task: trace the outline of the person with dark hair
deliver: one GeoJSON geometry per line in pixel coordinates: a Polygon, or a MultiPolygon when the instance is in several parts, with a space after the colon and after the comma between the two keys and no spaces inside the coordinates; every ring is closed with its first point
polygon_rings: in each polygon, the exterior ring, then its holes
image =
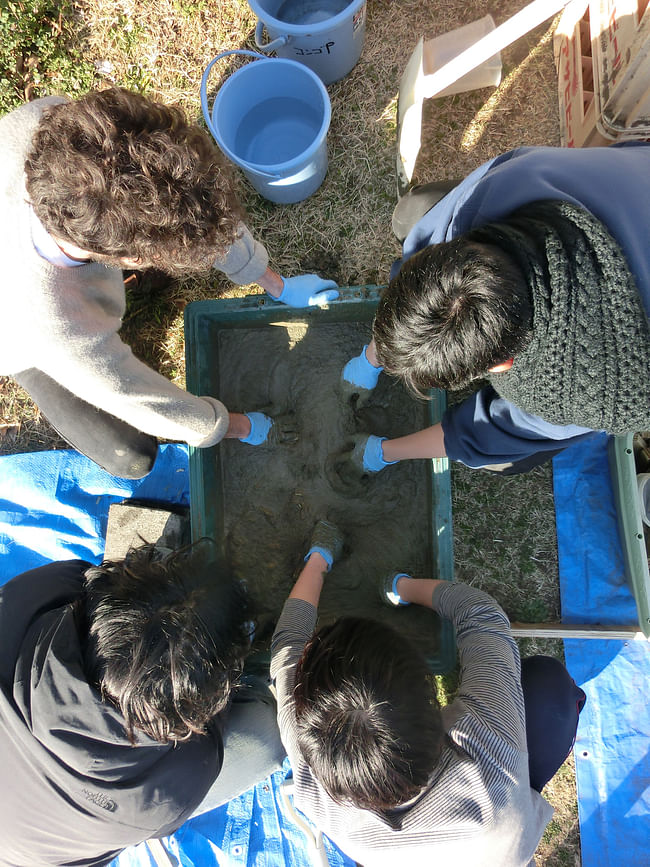
{"type": "Polygon", "coordinates": [[[317,607],[326,575],[342,549],[338,530],[322,521],[317,526],[304,565],[286,603],[272,639],[271,673],[277,688],[279,729],[292,766],[295,806],[348,855],[365,867],[443,864],[510,867],[529,865],[553,810],[539,794],[571,751],[585,695],[558,660],[540,655],[521,662],[506,615],[492,598],[474,587],[433,579],[416,579],[398,572],[381,581],[381,596],[390,606],[423,605],[450,619],[455,626],[460,660],[460,682],[455,699],[444,708],[438,704],[434,679],[420,654],[398,629],[400,620],[396,609],[395,627],[352,616],[316,629],[317,607]]]}
{"type": "Polygon", "coordinates": [[[355,617],[345,617],[317,630],[306,646],[296,668],[294,698],[296,740],[301,756],[330,797],[337,803],[349,802],[362,810],[390,809],[417,796],[428,783],[431,771],[440,757],[445,735],[433,679],[423,658],[391,628],[376,621],[355,617]],[[425,718],[430,724],[423,727],[425,718]]]}
{"type": "Polygon", "coordinates": [[[2,787],[0,818],[0,864],[9,866],[107,865],[124,847],[171,833],[187,819],[235,796],[280,767],[285,755],[277,732],[275,703],[266,683],[242,675],[243,661],[251,645],[246,591],[216,559],[210,543],[203,542],[189,549],[164,554],[151,545],[130,551],[125,560],[93,566],[80,560],[52,563],[18,575],[0,588],[0,761],[7,784],[2,787]]]}
{"type": "Polygon", "coordinates": [[[297,307],[325,303],[338,295],[335,284],[314,274],[283,278],[268,266],[268,253],[244,225],[229,165],[205,130],[187,121],[182,111],[115,86],[71,101],[52,96],[26,104],[0,119],[0,141],[4,155],[0,172],[2,243],[6,290],[3,295],[4,337],[0,354],[0,373],[13,376],[27,391],[63,438],[114,475],[136,479],[149,473],[157,452],[157,437],[184,441],[196,447],[208,447],[229,436],[256,446],[282,433],[264,413],[230,413],[214,396],[194,396],[139,362],[118,335],[126,303],[121,269],[156,269],[175,276],[217,268],[240,286],[256,282],[274,299],[297,307]]]}
{"type": "Polygon", "coordinates": [[[617,435],[650,427],[650,255],[646,236],[650,218],[650,144],[628,141],[622,145],[580,150],[547,147],[519,148],[482,165],[460,183],[432,184],[415,188],[399,201],[393,216],[393,229],[403,245],[403,258],[393,265],[390,283],[379,304],[373,328],[373,340],[343,371],[345,395],[367,400],[382,370],[401,379],[417,395],[431,388],[456,389],[489,380],[468,399],[446,411],[440,424],[399,439],[358,436],[352,454],[353,465],[369,474],[405,458],[448,457],[470,466],[508,473],[525,471],[600,430],[617,435]]]}

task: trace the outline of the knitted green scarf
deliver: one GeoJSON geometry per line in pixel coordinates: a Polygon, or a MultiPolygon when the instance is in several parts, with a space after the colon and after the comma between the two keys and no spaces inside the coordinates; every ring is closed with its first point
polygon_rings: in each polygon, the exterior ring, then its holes
{"type": "Polygon", "coordinates": [[[650,327],[635,283],[621,249],[602,223],[583,209],[562,201],[540,201],[517,210],[507,223],[490,224],[471,233],[475,240],[499,246],[518,263],[530,288],[534,307],[532,340],[515,358],[511,370],[488,377],[497,393],[517,406],[550,422],[563,425],[572,423],[616,434],[650,428],[650,327]]]}

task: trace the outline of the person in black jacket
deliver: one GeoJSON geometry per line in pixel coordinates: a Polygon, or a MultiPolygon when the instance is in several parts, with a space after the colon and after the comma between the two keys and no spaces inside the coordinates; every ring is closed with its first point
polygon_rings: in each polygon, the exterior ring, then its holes
{"type": "Polygon", "coordinates": [[[105,562],[99,568],[79,560],[52,563],[18,575],[0,589],[0,765],[4,771],[0,799],[0,865],[19,867],[106,865],[126,846],[171,833],[188,818],[238,794],[279,766],[283,755],[275,723],[275,707],[270,697],[229,708],[251,640],[245,591],[214,558],[208,542],[177,553],[162,554],[152,545],[132,550],[122,562],[105,562]],[[254,735],[243,739],[244,754],[231,757],[236,772],[215,783],[224,761],[224,732],[237,725],[242,708],[254,735]]]}

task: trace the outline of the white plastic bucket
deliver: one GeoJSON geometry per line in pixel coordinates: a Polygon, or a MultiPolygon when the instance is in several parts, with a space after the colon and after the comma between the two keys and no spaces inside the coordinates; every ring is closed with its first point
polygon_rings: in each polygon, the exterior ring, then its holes
{"type": "Polygon", "coordinates": [[[270,201],[283,204],[299,202],[311,195],[319,188],[327,172],[327,134],[331,117],[330,100],[323,83],[312,70],[292,60],[265,57],[248,50],[234,50],[221,53],[210,62],[202,76],[200,96],[204,118],[219,147],[230,160],[240,167],[257,192],[270,201]],[[216,94],[211,113],[208,106],[207,79],[213,66],[218,60],[233,54],[248,55],[257,61],[239,68],[222,85],[216,94]]]}
{"type": "Polygon", "coordinates": [[[366,0],[288,0],[247,0],[258,18],[255,36],[257,46],[266,53],[275,50],[278,57],[294,60],[306,65],[316,73],[326,85],[343,77],[355,66],[361,54],[365,36],[366,0]],[[271,42],[264,44],[262,31],[265,26],[271,42]]]}

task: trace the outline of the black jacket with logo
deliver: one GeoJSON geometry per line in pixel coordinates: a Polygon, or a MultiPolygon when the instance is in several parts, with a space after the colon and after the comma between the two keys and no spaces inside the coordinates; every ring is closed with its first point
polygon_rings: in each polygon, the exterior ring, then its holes
{"type": "Polygon", "coordinates": [[[99,691],[88,683],[83,672],[81,647],[71,605],[80,594],[88,563],[76,560],[50,564],[19,575],[0,588],[0,827],[0,867],[96,867],[109,863],[123,848],[146,839],[171,833],[192,814],[219,773],[224,755],[219,731],[172,746],[159,743],[138,732],[135,745],[129,744],[119,710],[100,699],[99,691]]]}

